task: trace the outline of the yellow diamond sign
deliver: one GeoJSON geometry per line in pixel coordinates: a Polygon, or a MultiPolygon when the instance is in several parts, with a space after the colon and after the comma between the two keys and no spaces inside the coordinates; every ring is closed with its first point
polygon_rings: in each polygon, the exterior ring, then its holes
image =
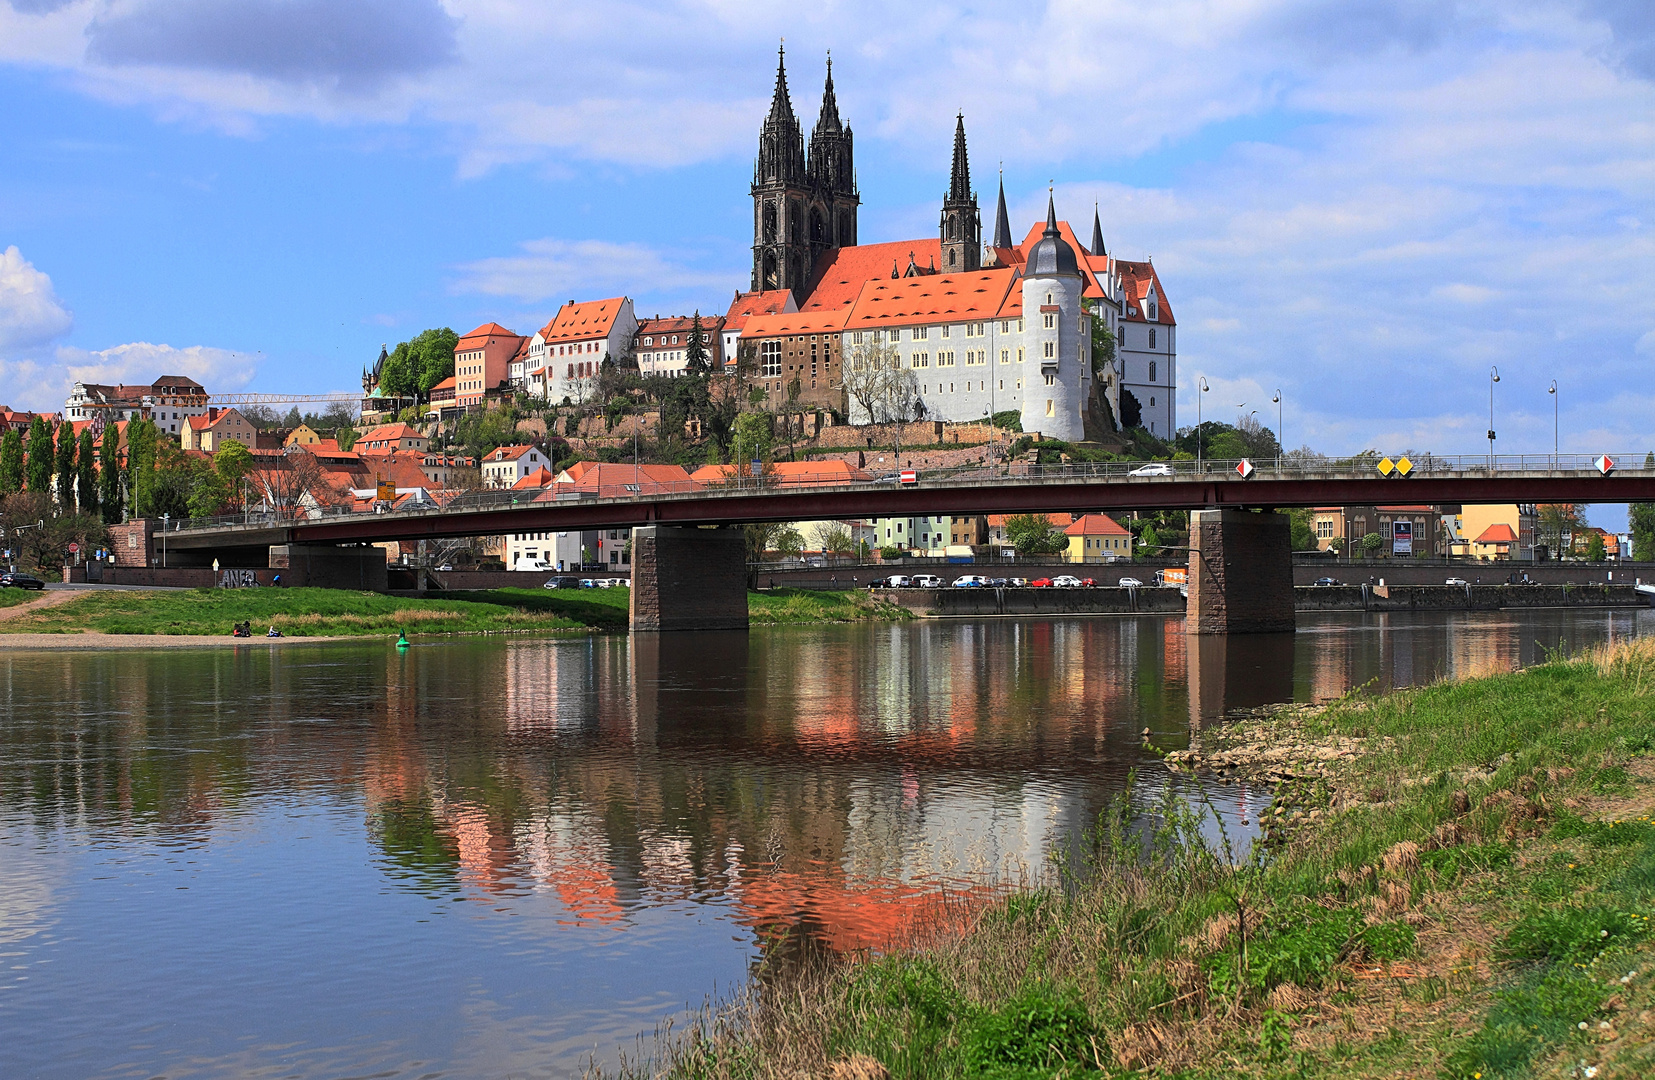
{"type": "Polygon", "coordinates": [[[1413,466],[1411,461],[1405,456],[1398,460],[1395,464],[1396,471],[1399,476],[1406,476],[1410,473],[1413,466]]]}
{"type": "Polygon", "coordinates": [[[1381,459],[1377,466],[1378,470],[1382,475],[1388,476],[1395,470],[1396,465],[1388,456],[1381,459]]]}

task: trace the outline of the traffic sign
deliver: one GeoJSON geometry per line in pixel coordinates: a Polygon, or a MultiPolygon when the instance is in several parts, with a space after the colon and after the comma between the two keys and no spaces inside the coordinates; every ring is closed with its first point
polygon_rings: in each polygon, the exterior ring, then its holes
{"type": "Polygon", "coordinates": [[[1384,457],[1377,465],[1378,472],[1387,477],[1396,470],[1396,464],[1388,457],[1384,457]]]}
{"type": "Polygon", "coordinates": [[[917,470],[908,469],[900,470],[899,477],[900,484],[917,484],[918,478],[917,470]]]}
{"type": "Polygon", "coordinates": [[[1405,455],[1396,461],[1395,466],[1396,471],[1399,476],[1407,476],[1411,471],[1414,465],[1405,455]]]}
{"type": "Polygon", "coordinates": [[[1248,459],[1243,459],[1236,465],[1235,470],[1240,477],[1244,479],[1250,478],[1256,469],[1248,459]]]}
{"type": "Polygon", "coordinates": [[[1600,455],[1594,463],[1599,472],[1604,475],[1608,475],[1615,467],[1615,461],[1606,455],[1600,455]]]}
{"type": "Polygon", "coordinates": [[[77,554],[79,551],[79,546],[77,542],[71,542],[68,546],[68,551],[72,554],[77,554]]]}

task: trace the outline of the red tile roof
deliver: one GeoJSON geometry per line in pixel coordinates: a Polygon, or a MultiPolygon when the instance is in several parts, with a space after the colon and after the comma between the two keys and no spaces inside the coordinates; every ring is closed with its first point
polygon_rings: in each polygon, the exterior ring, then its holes
{"type": "Polygon", "coordinates": [[[1063,531],[1070,536],[1129,536],[1130,532],[1107,514],[1086,514],[1066,527],[1063,531]]]}
{"type": "Polygon", "coordinates": [[[1503,523],[1494,523],[1487,528],[1472,542],[1485,544],[1494,543],[1514,543],[1518,541],[1518,537],[1509,524],[1503,523]]]}
{"type": "Polygon", "coordinates": [[[603,300],[565,304],[539,333],[545,343],[554,344],[605,337],[611,332],[626,298],[618,297],[603,300]]]}
{"type": "Polygon", "coordinates": [[[837,333],[843,330],[848,309],[838,309],[830,311],[800,312],[749,316],[742,331],[742,338],[747,339],[804,334],[837,333]]]}
{"type": "Polygon", "coordinates": [[[491,462],[514,461],[537,447],[530,445],[502,446],[484,456],[484,461],[491,462]]]}
{"type": "Polygon", "coordinates": [[[864,283],[875,278],[891,279],[893,271],[900,276],[912,262],[922,268],[935,267],[940,259],[941,242],[937,237],[831,249],[821,256],[815,268],[806,301],[800,311],[821,311],[847,307],[856,300],[864,283]]]}
{"type": "Polygon", "coordinates": [[[865,282],[845,321],[845,329],[855,330],[895,325],[986,320],[997,317],[1008,292],[1017,280],[1017,272],[1010,269],[992,269],[963,273],[895,279],[873,279],[865,282]]]}
{"type": "Polygon", "coordinates": [[[550,486],[554,481],[554,475],[544,467],[540,467],[522,478],[513,485],[513,490],[538,489],[550,486]]]}
{"type": "Polygon", "coordinates": [[[724,318],[726,326],[739,329],[748,316],[758,314],[780,314],[793,307],[791,291],[784,289],[737,293],[724,318]]]}
{"type": "Polygon", "coordinates": [[[1150,282],[1154,283],[1157,300],[1157,322],[1162,325],[1175,325],[1175,321],[1164,289],[1152,264],[1147,262],[1132,262],[1117,260],[1116,265],[1121,275],[1123,298],[1128,306],[1121,317],[1127,321],[1148,322],[1144,301],[1150,282]]]}
{"type": "Polygon", "coordinates": [[[491,322],[482,325],[467,334],[460,337],[457,351],[464,349],[468,350],[480,347],[490,338],[519,338],[518,334],[495,323],[491,322]]]}
{"type": "MultiPolygon", "coordinates": [[[[798,462],[778,462],[766,469],[766,475],[779,485],[817,486],[872,481],[873,475],[842,459],[823,459],[798,462]]],[[[736,465],[705,465],[691,474],[691,479],[700,484],[716,484],[735,476],[736,465]]]]}

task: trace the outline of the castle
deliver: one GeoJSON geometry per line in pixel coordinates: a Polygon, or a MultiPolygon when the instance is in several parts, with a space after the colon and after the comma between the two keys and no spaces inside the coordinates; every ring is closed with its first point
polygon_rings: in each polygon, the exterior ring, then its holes
{"type": "Polygon", "coordinates": [[[1083,245],[1049,198],[1047,218],[1014,243],[1001,181],[993,234],[985,246],[976,191],[972,188],[963,114],[957,118],[948,188],[941,203],[937,237],[866,245],[858,244],[857,212],[861,202],[855,176],[853,131],[840,117],[829,59],[820,112],[807,144],[790,101],[783,53],[779,58],[771,107],[761,127],[751,187],[753,226],[751,292],[737,297],[725,322],[726,334],[756,350],[759,381],[773,401],[844,408],[852,422],[868,422],[879,409],[856,393],[858,364],[899,363],[917,401],[910,412],[935,419],[970,420],[1016,410],[1025,430],[1068,440],[1080,440],[1106,409],[1120,421],[1124,394],[1131,394],[1145,428],[1165,438],[1176,430],[1175,322],[1152,263],[1123,261],[1108,254],[1096,209],[1090,245],[1083,245]],[[1092,333],[1095,320],[1116,336],[1115,362],[1093,364],[1092,333]]]}

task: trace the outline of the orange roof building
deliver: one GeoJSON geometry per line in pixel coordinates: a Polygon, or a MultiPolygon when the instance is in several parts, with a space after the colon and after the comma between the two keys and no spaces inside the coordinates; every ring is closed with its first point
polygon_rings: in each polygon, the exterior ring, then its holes
{"type": "Polygon", "coordinates": [[[1068,561],[1078,563],[1107,562],[1130,558],[1132,554],[1132,537],[1130,532],[1107,514],[1095,513],[1084,515],[1070,523],[1063,531],[1069,537],[1068,561]]]}
{"type": "MultiPolygon", "coordinates": [[[[509,381],[511,363],[523,345],[526,338],[490,321],[482,325],[460,338],[455,348],[454,382],[452,404],[463,408],[481,404],[489,390],[497,390],[509,381]]],[[[437,387],[433,387],[432,402],[437,403],[437,387]]]]}
{"type": "MultiPolygon", "coordinates": [[[[639,320],[633,339],[633,348],[640,372],[645,375],[678,376],[685,371],[694,317],[679,316],[663,318],[639,320]]],[[[709,371],[720,371],[724,369],[723,348],[723,319],[720,315],[700,318],[700,331],[709,371]]]]}
{"type": "Polygon", "coordinates": [[[623,296],[594,301],[566,303],[549,322],[528,340],[527,346],[511,361],[509,377],[513,385],[532,395],[557,404],[567,398],[575,403],[586,399],[595,387],[598,371],[605,358],[618,362],[630,349],[638,326],[631,299],[623,296]]]}

